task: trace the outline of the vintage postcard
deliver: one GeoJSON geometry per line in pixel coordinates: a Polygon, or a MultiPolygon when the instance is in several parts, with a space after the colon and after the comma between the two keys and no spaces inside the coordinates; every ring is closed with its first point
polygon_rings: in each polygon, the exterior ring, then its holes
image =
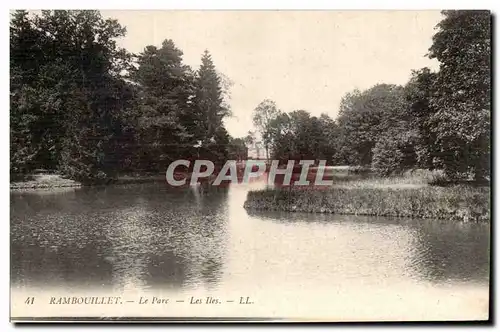
{"type": "Polygon", "coordinates": [[[233,321],[312,322],[483,321],[490,320],[490,226],[491,12],[483,10],[353,11],[11,10],[10,15],[10,316],[12,322],[63,321],[233,321]]]}

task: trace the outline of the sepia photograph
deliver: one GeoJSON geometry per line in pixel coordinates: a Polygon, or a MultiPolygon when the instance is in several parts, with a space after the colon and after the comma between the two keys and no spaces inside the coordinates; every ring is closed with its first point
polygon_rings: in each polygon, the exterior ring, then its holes
{"type": "Polygon", "coordinates": [[[9,10],[10,38],[9,70],[10,188],[10,322],[338,322],[491,322],[490,284],[491,268],[491,120],[492,12],[485,10],[13,10],[9,10]]]}

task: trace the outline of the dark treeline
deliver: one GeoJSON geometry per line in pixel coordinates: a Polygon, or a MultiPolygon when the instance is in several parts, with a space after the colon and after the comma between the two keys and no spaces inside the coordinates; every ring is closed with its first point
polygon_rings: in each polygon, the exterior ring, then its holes
{"type": "Polygon", "coordinates": [[[254,111],[254,123],[260,132],[267,151],[273,158],[285,161],[291,159],[326,159],[330,164],[351,165],[370,167],[381,175],[388,175],[418,168],[443,170],[449,179],[461,179],[473,177],[477,180],[489,178],[490,164],[490,13],[483,11],[443,11],[444,19],[439,23],[427,56],[438,60],[441,66],[436,73],[426,68],[413,71],[410,80],[404,86],[385,84],[378,84],[364,91],[355,90],[345,95],[341,102],[338,118],[334,120],[325,114],[317,117],[303,110],[286,113],[279,110],[272,100],[264,100],[254,111]]]}
{"type": "MultiPolygon", "coordinates": [[[[132,54],[116,46],[116,39],[125,36],[126,30],[115,20],[102,18],[98,11],[44,11],[38,15],[17,10],[12,16],[10,30],[10,80],[11,177],[25,174],[39,168],[57,171],[73,179],[85,182],[106,181],[121,172],[164,172],[171,160],[203,158],[222,163],[226,159],[245,159],[248,147],[257,141],[251,134],[245,138],[231,138],[223,124],[223,119],[231,115],[228,99],[231,82],[217,71],[208,50],[202,55],[200,68],[196,71],[183,63],[182,53],[171,40],[165,40],[160,47],[146,46],[141,54],[132,54]]],[[[483,11],[443,11],[444,19],[439,23],[427,56],[438,60],[441,66],[437,72],[424,68],[414,71],[405,86],[378,84],[365,91],[354,90],[343,97],[338,118],[334,120],[325,114],[317,117],[304,110],[281,112],[272,100],[264,100],[254,111],[253,122],[260,134],[267,158],[284,160],[295,159],[325,159],[331,164],[366,166],[386,175],[414,168],[443,169],[450,178],[474,177],[481,180],[489,175],[490,141],[490,13],[483,11]]]]}
{"type": "Polygon", "coordinates": [[[200,67],[196,72],[182,62],[182,53],[171,40],[165,40],[160,47],[146,46],[142,53],[135,55],[117,47],[116,39],[125,35],[126,31],[116,20],[102,18],[98,11],[60,11],[43,11],[38,15],[19,10],[12,15],[10,29],[10,61],[11,83],[10,94],[11,156],[11,176],[18,176],[39,168],[57,171],[73,179],[86,182],[106,181],[120,172],[141,171],[164,171],[171,161],[180,158],[208,158],[217,162],[243,153],[242,140],[233,141],[223,126],[223,119],[231,113],[227,103],[229,81],[217,71],[208,50],[202,55],[200,67]]]}

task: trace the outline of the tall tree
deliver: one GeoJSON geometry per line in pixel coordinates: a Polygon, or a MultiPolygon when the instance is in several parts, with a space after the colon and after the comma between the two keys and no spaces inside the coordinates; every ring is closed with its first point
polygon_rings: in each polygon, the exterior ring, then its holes
{"type": "Polygon", "coordinates": [[[429,51],[429,57],[437,59],[440,63],[440,68],[436,78],[436,90],[431,100],[431,105],[436,111],[431,120],[432,129],[436,136],[436,143],[439,147],[438,161],[450,177],[458,177],[472,173],[477,178],[483,178],[489,174],[490,146],[490,128],[491,106],[490,96],[491,56],[491,14],[487,11],[456,10],[451,11],[443,11],[444,19],[437,25],[438,31],[433,37],[433,43],[429,51]]]}
{"type": "Polygon", "coordinates": [[[223,89],[221,83],[221,79],[217,73],[214,63],[209,52],[206,49],[201,60],[201,65],[196,74],[195,87],[196,91],[193,101],[195,107],[198,121],[199,135],[204,145],[211,143],[216,143],[216,134],[223,125],[223,120],[226,116],[230,115],[230,111],[224,102],[223,89]]]}
{"type": "Polygon", "coordinates": [[[339,129],[338,125],[335,120],[323,112],[318,119],[319,131],[321,133],[318,138],[320,149],[320,159],[324,159],[333,164],[338,162],[337,158],[337,154],[339,147],[338,145],[339,129]]]}
{"type": "Polygon", "coordinates": [[[260,133],[263,141],[266,152],[266,159],[269,159],[269,150],[271,143],[271,125],[272,121],[278,117],[281,113],[281,111],[277,109],[276,104],[273,100],[265,99],[254,109],[253,114],[253,123],[257,129],[260,133]]]}
{"type": "Polygon", "coordinates": [[[173,41],[166,39],[159,49],[154,46],[147,46],[142,53],[138,55],[137,68],[132,71],[131,79],[137,84],[137,107],[136,120],[137,140],[141,153],[142,165],[149,165],[157,169],[162,169],[170,161],[178,157],[184,146],[194,145],[196,139],[196,119],[192,105],[192,97],[194,93],[194,76],[190,68],[182,63],[183,52],[176,47],[173,41]]]}
{"type": "Polygon", "coordinates": [[[367,90],[363,91],[356,90],[347,94],[342,98],[338,120],[339,130],[339,141],[340,155],[343,162],[352,165],[370,165],[372,161],[372,150],[380,136],[394,126],[400,126],[400,123],[406,121],[408,115],[406,111],[407,105],[403,93],[403,88],[400,86],[384,84],[378,84],[367,90]]]}
{"type": "Polygon", "coordinates": [[[233,160],[246,160],[248,156],[248,148],[245,143],[245,139],[243,138],[230,138],[229,147],[229,158],[233,160]]]}
{"type": "Polygon", "coordinates": [[[256,140],[255,135],[255,133],[251,131],[248,131],[247,135],[243,138],[246,146],[249,147],[253,146],[254,145],[256,140]]]}
{"type": "Polygon", "coordinates": [[[269,141],[269,148],[271,151],[272,158],[279,160],[283,163],[285,163],[289,160],[294,160],[298,158],[298,154],[295,147],[295,142],[293,138],[293,127],[292,120],[289,114],[285,112],[281,112],[269,121],[267,132],[267,137],[269,141]]]}
{"type": "Polygon", "coordinates": [[[130,95],[127,85],[123,82],[121,74],[128,66],[130,57],[125,51],[117,47],[115,39],[124,36],[126,30],[118,24],[116,20],[103,19],[98,11],[42,11],[41,15],[29,15],[18,11],[11,22],[11,70],[14,74],[11,78],[11,117],[13,124],[12,138],[14,142],[35,143],[34,154],[22,153],[30,158],[30,168],[39,167],[58,168],[64,173],[75,179],[92,181],[106,178],[115,167],[117,156],[112,153],[115,138],[121,135],[121,125],[119,119],[120,110],[127,106],[130,95]]]}
{"type": "Polygon", "coordinates": [[[35,167],[37,157],[42,148],[39,142],[40,137],[36,136],[34,131],[40,118],[38,107],[40,97],[38,92],[33,85],[38,74],[39,66],[37,65],[38,59],[42,57],[42,51],[40,43],[35,42],[41,39],[41,34],[28,16],[28,12],[20,10],[13,13],[10,25],[10,147],[11,177],[15,176],[26,172],[35,167]]]}
{"type": "Polygon", "coordinates": [[[282,161],[307,159],[318,160],[325,160],[332,164],[335,150],[334,146],[337,136],[337,127],[334,121],[328,115],[323,114],[319,117],[311,116],[310,113],[304,110],[298,110],[288,113],[281,113],[275,118],[271,122],[269,126],[272,153],[273,159],[278,159],[282,161]]]}
{"type": "Polygon", "coordinates": [[[405,98],[409,104],[408,111],[412,129],[418,131],[416,138],[417,142],[415,147],[417,158],[417,166],[421,168],[430,169],[435,168],[434,160],[438,154],[439,148],[436,143],[436,135],[431,126],[430,120],[436,111],[430,104],[435,89],[436,79],[436,73],[432,72],[429,68],[426,67],[412,72],[412,76],[409,81],[405,86],[404,90],[405,98]]]}

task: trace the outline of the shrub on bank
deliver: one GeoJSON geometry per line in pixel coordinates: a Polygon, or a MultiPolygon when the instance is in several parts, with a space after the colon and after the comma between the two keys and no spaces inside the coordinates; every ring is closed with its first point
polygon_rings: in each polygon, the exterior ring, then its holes
{"type": "Polygon", "coordinates": [[[256,210],[307,212],[402,217],[440,219],[448,219],[468,221],[488,221],[490,217],[490,191],[488,187],[455,186],[454,187],[388,188],[349,188],[333,187],[326,190],[317,190],[312,188],[272,189],[249,192],[245,204],[245,209],[256,210]]]}

